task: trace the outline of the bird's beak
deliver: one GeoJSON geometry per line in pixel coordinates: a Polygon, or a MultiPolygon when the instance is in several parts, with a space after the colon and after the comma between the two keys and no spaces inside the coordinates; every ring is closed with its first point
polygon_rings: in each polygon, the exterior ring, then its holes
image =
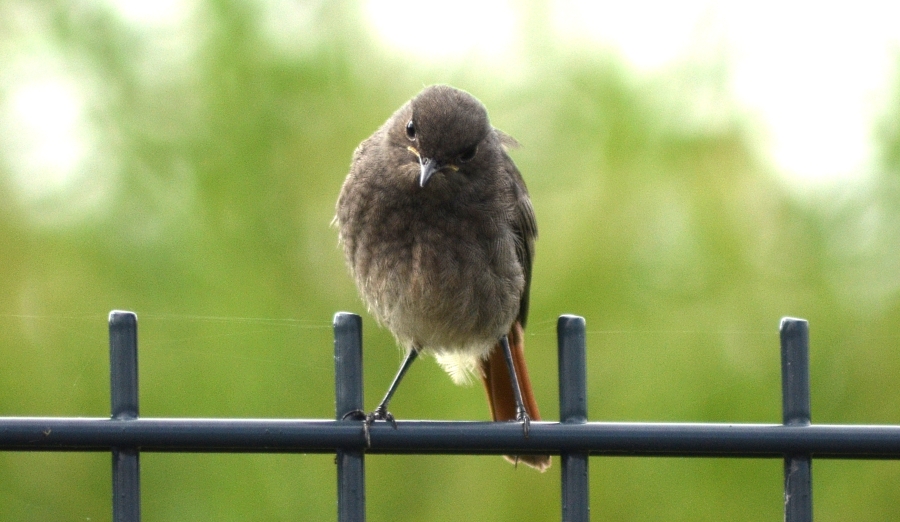
{"type": "Polygon", "coordinates": [[[420,158],[420,187],[424,187],[432,176],[432,175],[443,167],[439,162],[431,158],[420,158]]]}

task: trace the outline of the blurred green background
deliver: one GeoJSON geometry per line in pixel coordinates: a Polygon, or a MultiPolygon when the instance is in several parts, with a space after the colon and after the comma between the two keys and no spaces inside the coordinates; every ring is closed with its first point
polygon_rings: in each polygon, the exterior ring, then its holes
{"type": "MultiPolygon", "coordinates": [[[[517,6],[524,27],[516,60],[472,52],[416,60],[380,43],[361,3],[215,0],[184,1],[175,22],[143,19],[109,1],[4,0],[0,13],[0,416],[108,416],[109,409],[106,316],[111,309],[133,310],[139,317],[141,415],[146,416],[333,418],[332,317],[344,309],[364,315],[367,407],[375,407],[400,361],[392,339],[363,312],[328,223],[354,147],[424,85],[446,82],[474,93],[488,107],[493,123],[524,144],[512,153],[530,188],[540,227],[527,346],[536,391],[545,419],[558,419],[554,322],[560,313],[582,314],[587,321],[591,421],[781,422],[778,323],[787,314],[810,320],[814,423],[898,423],[900,284],[900,92],[872,128],[879,152],[867,182],[799,195],[787,189],[762,148],[758,127],[728,98],[726,61],[686,61],[656,74],[637,74],[613,50],[558,43],[549,28],[544,1],[517,6]],[[15,119],[23,113],[42,116],[30,124],[15,119]]],[[[208,455],[144,453],[141,458],[144,520],[333,520],[336,501],[333,455],[208,455]]],[[[591,462],[591,504],[594,520],[778,520],[782,511],[782,463],[777,460],[628,458],[594,458],[591,462]]],[[[507,465],[499,457],[377,456],[367,457],[368,520],[559,520],[559,467],[543,475],[507,465]]],[[[106,454],[0,453],[0,520],[108,520],[110,516],[110,456],[106,454]]],[[[898,519],[900,463],[820,461],[814,463],[814,513],[822,521],[898,519]]],[[[416,364],[391,406],[402,419],[488,419],[481,387],[456,388],[434,363],[416,364]]],[[[422,23],[406,28],[410,47],[425,38],[455,38],[453,29],[422,23]]]]}

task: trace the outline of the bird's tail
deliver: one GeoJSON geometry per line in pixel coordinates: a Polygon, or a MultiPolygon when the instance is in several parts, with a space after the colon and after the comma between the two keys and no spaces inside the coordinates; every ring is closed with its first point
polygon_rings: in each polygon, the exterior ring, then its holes
{"type": "MultiPolygon", "coordinates": [[[[498,421],[516,420],[516,403],[511,380],[504,356],[502,347],[498,343],[487,358],[481,361],[481,375],[485,388],[493,420],[498,421]]],[[[539,410],[534,396],[524,357],[524,332],[520,322],[516,320],[511,327],[508,338],[511,353],[525,409],[532,420],[540,420],[539,410]]],[[[505,456],[505,458],[514,464],[522,462],[542,472],[549,468],[552,458],[548,455],[505,456]]]]}

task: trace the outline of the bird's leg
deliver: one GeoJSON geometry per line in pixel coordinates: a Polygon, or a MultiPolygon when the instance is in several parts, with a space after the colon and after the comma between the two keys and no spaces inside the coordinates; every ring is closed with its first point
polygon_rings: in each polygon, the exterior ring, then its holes
{"type": "Polygon", "coordinates": [[[518,378],[509,344],[507,335],[503,335],[500,339],[500,343],[502,347],[513,390],[514,397],[516,405],[516,420],[522,423],[524,435],[528,438],[530,423],[530,417],[525,408],[520,387],[518,378]]]}
{"type": "Polygon", "coordinates": [[[366,416],[369,425],[376,420],[386,420],[392,423],[393,426],[396,430],[396,422],[392,414],[387,410],[387,406],[405,374],[418,355],[418,349],[412,348],[406,356],[392,382],[384,397],[375,410],[366,416]]]}
{"type": "Polygon", "coordinates": [[[418,349],[413,347],[406,356],[385,395],[380,403],[375,410],[367,414],[359,410],[351,411],[344,415],[344,419],[350,418],[364,421],[364,430],[367,446],[371,446],[369,428],[376,420],[384,420],[390,422],[395,430],[397,427],[396,420],[392,414],[387,410],[387,406],[405,374],[418,355],[418,349]]]}

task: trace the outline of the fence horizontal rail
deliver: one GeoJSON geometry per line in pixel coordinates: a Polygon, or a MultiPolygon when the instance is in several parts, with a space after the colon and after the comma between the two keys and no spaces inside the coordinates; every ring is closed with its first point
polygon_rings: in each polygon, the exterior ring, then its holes
{"type": "MultiPolygon", "coordinates": [[[[131,312],[113,311],[109,317],[111,418],[59,417],[0,417],[0,451],[95,451],[112,453],[113,518],[114,522],[140,522],[140,452],[236,453],[333,453],[338,474],[338,522],[365,521],[365,454],[560,454],[561,513],[564,522],[589,522],[588,456],[625,456],[769,458],[784,459],[784,521],[789,522],[812,522],[812,458],[859,459],[900,459],[900,425],[811,425],[809,373],[809,329],[806,320],[786,317],[780,323],[782,382],[782,424],[587,422],[585,322],[580,316],[562,315],[558,321],[560,422],[532,422],[527,438],[520,423],[410,420],[397,422],[397,430],[382,421],[371,426],[369,447],[361,421],[302,419],[145,418],[139,415],[138,398],[137,316],[131,312]]],[[[362,320],[358,315],[341,312],[335,315],[335,419],[363,408],[362,365],[362,320]]]]}
{"type": "MultiPolygon", "coordinates": [[[[399,421],[397,430],[387,424],[377,423],[371,427],[371,447],[364,450],[368,453],[410,454],[414,453],[483,454],[585,452],[596,455],[647,456],[690,456],[783,458],[785,454],[809,454],[816,458],[900,459],[900,425],[818,425],[796,426],[757,424],[588,422],[578,423],[532,422],[528,438],[523,437],[521,425],[517,423],[450,421],[399,421]]],[[[135,447],[144,452],[185,452],[332,453],[339,449],[362,449],[366,445],[360,422],[323,420],[150,418],[123,420],[104,418],[0,418],[0,451],[109,451],[114,447],[135,447]]]]}

